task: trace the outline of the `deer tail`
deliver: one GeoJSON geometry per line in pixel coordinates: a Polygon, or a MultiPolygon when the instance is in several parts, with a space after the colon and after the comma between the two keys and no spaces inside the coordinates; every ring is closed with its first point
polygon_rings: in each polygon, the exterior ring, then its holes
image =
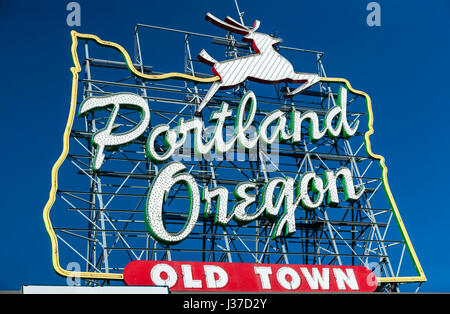
{"type": "Polygon", "coordinates": [[[213,58],[203,49],[203,50],[199,53],[198,58],[200,61],[211,66],[219,62],[213,58]]]}

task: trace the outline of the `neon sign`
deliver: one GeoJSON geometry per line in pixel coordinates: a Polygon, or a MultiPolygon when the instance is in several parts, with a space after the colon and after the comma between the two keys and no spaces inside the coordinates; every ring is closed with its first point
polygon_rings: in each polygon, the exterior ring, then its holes
{"type": "MultiPolygon", "coordinates": [[[[185,171],[185,166],[179,162],[170,162],[163,167],[154,178],[147,196],[146,209],[146,227],[153,237],[166,244],[175,244],[184,240],[190,234],[196,223],[200,212],[201,202],[205,206],[204,217],[211,215],[211,203],[216,201],[218,205],[214,217],[214,223],[224,226],[232,219],[241,224],[246,224],[255,220],[262,215],[270,218],[275,222],[271,235],[272,239],[295,233],[295,210],[300,207],[306,210],[313,210],[320,206],[326,198],[327,205],[338,205],[338,178],[341,182],[346,201],[357,201],[364,193],[364,186],[355,189],[351,172],[348,168],[342,167],[335,171],[325,170],[321,179],[315,172],[303,173],[296,183],[292,177],[273,178],[264,185],[263,194],[260,205],[254,213],[249,213],[247,207],[258,202],[256,195],[248,193],[257,189],[256,182],[243,182],[237,185],[233,192],[238,203],[228,210],[228,193],[226,188],[220,187],[210,190],[207,186],[200,190],[193,176],[185,171]],[[189,192],[190,205],[186,222],[182,230],[175,233],[169,232],[164,228],[163,207],[166,196],[174,185],[179,183],[184,184],[189,192]],[[274,195],[277,187],[280,189],[278,195],[274,195]]],[[[226,119],[232,116],[227,103],[223,102],[220,110],[212,112],[210,122],[216,122],[213,134],[208,142],[203,142],[205,125],[199,117],[186,121],[180,119],[176,130],[170,129],[169,124],[161,124],[152,129],[146,143],[146,156],[154,162],[160,163],[169,160],[175,151],[183,145],[190,132],[194,137],[194,149],[198,154],[205,155],[214,150],[219,153],[223,153],[234,147],[235,143],[246,149],[251,149],[260,141],[269,145],[277,139],[283,142],[289,141],[293,144],[301,141],[301,124],[308,120],[310,141],[317,141],[327,134],[332,138],[340,136],[349,137],[355,135],[359,122],[351,127],[347,120],[347,90],[341,86],[336,105],[327,111],[320,127],[317,113],[313,111],[302,112],[292,109],[289,123],[284,112],[276,110],[266,115],[261,122],[257,131],[251,138],[247,138],[247,132],[252,125],[257,109],[257,99],[252,91],[247,92],[242,98],[235,114],[235,132],[230,140],[223,140],[222,129],[226,119]],[[162,155],[155,150],[155,139],[163,135],[166,148],[162,155]],[[269,128],[272,124],[276,125],[269,136],[269,128]]],[[[104,97],[88,97],[80,106],[79,117],[93,111],[112,107],[111,114],[104,128],[92,135],[91,142],[97,149],[91,165],[93,171],[100,170],[104,157],[104,149],[113,150],[130,143],[143,135],[150,121],[150,111],[144,99],[137,95],[123,93],[104,97]],[[131,131],[114,134],[114,122],[121,107],[141,111],[141,120],[131,131]]]]}
{"type": "MultiPolygon", "coordinates": [[[[60,274],[68,276],[69,272],[59,265],[58,239],[49,217],[58,189],[58,170],[68,154],[68,145],[73,123],[77,117],[89,119],[95,111],[103,111],[101,129],[88,130],[82,134],[90,145],[89,160],[82,171],[94,177],[101,174],[103,167],[113,166],[111,155],[132,144],[140,145],[139,160],[151,165],[152,169],[144,174],[147,189],[139,197],[145,198],[141,227],[146,237],[166,250],[196,235],[194,229],[206,221],[212,225],[237,230],[242,226],[264,223],[266,241],[276,244],[299,231],[298,221],[300,210],[308,214],[320,212],[323,207],[342,207],[344,201],[351,207],[358,204],[368,192],[359,175],[353,179],[353,166],[337,166],[311,167],[304,172],[298,167],[293,177],[274,172],[267,178],[259,180],[234,179],[232,184],[202,184],[197,175],[191,173],[186,164],[177,160],[177,152],[192,140],[195,155],[205,159],[210,154],[227,154],[238,148],[245,152],[255,150],[261,145],[276,146],[279,141],[286,147],[344,140],[360,135],[368,157],[380,163],[381,181],[402,236],[418,272],[417,277],[383,277],[377,282],[425,281],[424,275],[402,222],[387,181],[387,170],[383,156],[372,153],[370,136],[373,132],[373,117],[370,97],[363,92],[353,89],[346,79],[320,77],[314,74],[294,72],[292,65],[278,53],[271,56],[288,69],[283,77],[267,76],[274,65],[265,54],[275,52],[258,40],[258,36],[268,35],[256,32],[259,21],[251,29],[227,17],[223,22],[208,13],[207,19],[222,28],[232,27],[231,31],[244,35],[253,43],[255,62],[260,62],[261,75],[252,70],[240,71],[237,63],[215,60],[203,50],[199,56],[200,61],[212,66],[214,76],[205,78],[182,73],[151,74],[137,70],[124,48],[117,44],[101,40],[97,36],[72,32],[73,84],[70,112],[64,138],[64,149],[52,171],[52,187],[49,200],[44,209],[44,221],[52,242],[54,268],[60,274]],[[79,105],[77,97],[79,75],[81,68],[77,53],[78,39],[93,41],[102,46],[114,48],[123,55],[126,66],[135,77],[144,80],[178,79],[199,83],[212,83],[205,97],[194,104],[197,113],[203,110],[218,90],[233,87],[233,83],[249,80],[273,84],[281,82],[302,83],[296,89],[284,91],[287,98],[318,83],[339,84],[338,93],[330,96],[333,102],[327,109],[316,110],[300,109],[294,105],[270,111],[259,110],[257,96],[251,91],[246,91],[236,105],[235,99],[222,102],[218,107],[210,106],[210,119],[202,119],[198,114],[186,119],[178,117],[169,123],[155,124],[157,109],[149,106],[148,99],[133,93],[105,92],[106,96],[86,97],[79,105]],[[167,197],[179,185],[188,193],[189,206],[177,208],[178,219],[183,227],[174,233],[165,224],[167,197]],[[367,128],[360,127],[358,118],[347,113],[348,93],[363,99],[366,105],[367,128]],[[138,118],[123,131],[118,124],[123,109],[131,110],[138,118]],[[228,66],[243,77],[231,77],[221,70],[228,66]],[[231,134],[223,134],[233,125],[231,134]],[[298,74],[304,77],[292,77],[298,74]]],[[[254,275],[262,281],[268,276],[279,281],[271,282],[272,286],[283,284],[283,278],[295,278],[294,270],[302,283],[309,281],[299,265],[293,265],[291,270],[282,270],[278,279],[278,269],[271,268],[272,276],[259,267],[254,275]]],[[[124,274],[93,269],[80,273],[81,277],[124,280],[124,274]]],[[[169,264],[177,274],[190,267],[169,264]]],[[[193,270],[189,284],[198,285],[197,273],[193,270]]],[[[241,59],[248,69],[255,65],[247,59],[241,59]]],[[[94,207],[90,211],[103,211],[104,207],[94,207]]],[[[321,275],[336,273],[330,268],[321,275]]],[[[202,288],[213,285],[202,281],[202,288]]],[[[94,225],[99,230],[105,230],[104,226],[94,225]]],[[[205,277],[208,268],[201,267],[205,277]]],[[[310,270],[311,277],[317,272],[310,270]]],[[[326,224],[327,218],[320,223],[326,224]]]]}
{"type": "Polygon", "coordinates": [[[304,265],[233,263],[180,262],[136,261],[128,264],[124,271],[124,280],[129,285],[155,285],[168,286],[170,291],[197,291],[220,292],[238,292],[243,291],[268,292],[373,292],[377,286],[376,278],[367,268],[359,266],[304,265]]]}

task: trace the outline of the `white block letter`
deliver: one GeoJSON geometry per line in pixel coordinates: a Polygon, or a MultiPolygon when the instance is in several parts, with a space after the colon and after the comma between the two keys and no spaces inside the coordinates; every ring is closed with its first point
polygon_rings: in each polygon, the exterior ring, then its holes
{"type": "Polygon", "coordinates": [[[170,266],[166,264],[160,264],[153,267],[150,274],[151,278],[151,279],[155,285],[167,286],[170,288],[174,286],[177,282],[178,276],[174,269],[170,266]],[[162,280],[161,273],[165,273],[167,275],[167,279],[163,279],[162,280]]]}
{"type": "Polygon", "coordinates": [[[300,277],[297,272],[293,269],[289,267],[283,267],[279,269],[277,273],[277,277],[278,281],[282,287],[288,290],[296,290],[300,285],[301,281],[300,277]],[[286,280],[288,275],[292,278],[291,279],[290,281],[286,280]]]}
{"type": "Polygon", "coordinates": [[[190,265],[182,265],[182,271],[184,284],[185,288],[202,288],[202,284],[201,280],[194,280],[192,274],[192,266],[190,265]]]}
{"type": "Polygon", "coordinates": [[[270,267],[261,267],[255,266],[254,269],[255,274],[259,275],[261,283],[263,289],[268,290],[272,289],[269,275],[273,274],[272,273],[272,271],[270,267]]]}
{"type": "Polygon", "coordinates": [[[204,267],[206,282],[207,288],[222,288],[226,286],[228,282],[228,275],[225,270],[218,266],[212,265],[204,265],[204,267]],[[215,276],[217,274],[218,278],[217,280],[215,276]]]}
{"type": "Polygon", "coordinates": [[[359,290],[359,287],[353,271],[353,269],[346,269],[346,274],[342,269],[338,268],[334,268],[333,270],[338,288],[340,290],[346,290],[346,285],[352,290],[359,290]]]}
{"type": "Polygon", "coordinates": [[[320,274],[320,272],[318,268],[312,268],[310,273],[307,267],[302,267],[300,268],[303,274],[311,289],[312,290],[318,290],[319,288],[319,283],[322,290],[329,290],[329,268],[323,268],[322,270],[322,274],[320,274]]]}

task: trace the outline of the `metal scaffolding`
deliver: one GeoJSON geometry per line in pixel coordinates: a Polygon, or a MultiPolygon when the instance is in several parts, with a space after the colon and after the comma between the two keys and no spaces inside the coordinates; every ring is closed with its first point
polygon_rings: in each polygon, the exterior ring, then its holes
{"type": "MultiPolygon", "coordinates": [[[[63,178],[78,178],[62,181],[58,193],[58,209],[52,213],[56,234],[63,248],[61,254],[65,262],[78,261],[85,272],[120,273],[128,262],[135,260],[168,260],[335,265],[365,265],[380,277],[398,276],[407,257],[404,241],[396,228],[391,208],[384,193],[378,162],[366,153],[364,139],[365,126],[368,118],[362,96],[348,94],[348,117],[350,125],[359,121],[358,133],[352,137],[323,138],[313,143],[308,139],[307,123],[302,126],[303,141],[297,144],[283,143],[249,152],[236,147],[224,156],[197,156],[186,146],[176,157],[185,165],[200,187],[227,186],[232,201],[234,186],[243,181],[255,182],[259,187],[255,193],[259,197],[264,184],[273,177],[289,176],[297,180],[305,171],[313,171],[321,175],[323,171],[345,166],[351,170],[356,186],[365,185],[364,197],[355,202],[341,201],[338,206],[328,206],[325,202],[316,210],[297,209],[296,214],[296,233],[288,237],[272,240],[270,236],[273,221],[263,216],[250,224],[240,225],[232,220],[227,226],[215,225],[213,217],[200,215],[194,230],[186,240],[176,245],[166,245],[155,240],[145,228],[144,215],[146,198],[153,179],[164,164],[155,164],[145,157],[145,143],[150,129],[161,123],[176,126],[180,118],[189,119],[194,118],[195,109],[208,90],[208,85],[176,80],[150,81],[139,78],[130,73],[124,60],[111,58],[111,54],[87,39],[84,43],[83,74],[79,79],[79,103],[88,97],[121,92],[132,92],[146,99],[151,111],[150,127],[138,141],[106,154],[105,162],[99,172],[93,172],[90,167],[95,151],[90,137],[106,124],[109,112],[94,112],[83,118],[76,118],[70,137],[70,152],[61,174],[63,178]]],[[[233,89],[218,91],[202,114],[206,125],[210,111],[219,108],[222,101],[227,102],[234,113],[241,97],[248,90],[254,90],[258,100],[257,120],[261,121],[264,115],[276,109],[288,112],[293,108],[300,111],[314,111],[322,118],[328,109],[335,106],[339,84],[323,83],[291,99],[284,96],[293,86],[287,83],[268,85],[246,82],[233,89]]],[[[213,76],[195,58],[199,42],[225,50],[224,58],[234,58],[253,53],[251,45],[239,41],[230,33],[222,37],[148,25],[138,24],[134,32],[134,66],[144,74],[158,74],[164,71],[156,66],[156,60],[143,60],[144,50],[150,47],[140,37],[144,32],[176,34],[184,47],[184,73],[199,77],[213,76]]],[[[170,192],[164,211],[165,227],[174,232],[183,227],[187,216],[188,195],[185,186],[179,185],[170,192]]],[[[324,52],[281,46],[280,52],[314,61],[319,76],[326,77],[323,62],[324,52]]],[[[139,122],[139,113],[132,110],[122,109],[116,121],[124,130],[131,128],[139,122]]],[[[379,290],[398,291],[397,283],[385,283],[379,290]]],[[[112,283],[105,280],[85,280],[89,285],[102,285],[112,283]]],[[[164,151],[164,143],[160,138],[160,150],[164,151]]],[[[231,119],[227,126],[234,126],[231,119]]]]}

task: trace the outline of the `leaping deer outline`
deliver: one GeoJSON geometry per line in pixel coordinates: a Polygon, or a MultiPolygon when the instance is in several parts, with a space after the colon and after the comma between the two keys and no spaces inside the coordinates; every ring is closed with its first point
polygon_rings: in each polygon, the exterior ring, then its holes
{"type": "Polygon", "coordinates": [[[273,37],[267,34],[256,32],[260,25],[260,21],[256,19],[252,28],[245,26],[228,16],[223,21],[208,12],[204,18],[217,26],[227,30],[244,36],[243,40],[251,43],[255,54],[222,61],[218,61],[211,57],[204,49],[199,53],[198,58],[202,62],[212,66],[213,73],[221,79],[213,83],[197,109],[197,113],[201,112],[204,107],[219,89],[225,89],[235,87],[248,79],[254,81],[271,84],[283,82],[300,83],[304,83],[292,91],[285,95],[291,97],[310,87],[320,81],[320,77],[316,74],[309,73],[295,72],[292,64],[277,51],[274,46],[281,42],[281,39],[273,37]]]}

